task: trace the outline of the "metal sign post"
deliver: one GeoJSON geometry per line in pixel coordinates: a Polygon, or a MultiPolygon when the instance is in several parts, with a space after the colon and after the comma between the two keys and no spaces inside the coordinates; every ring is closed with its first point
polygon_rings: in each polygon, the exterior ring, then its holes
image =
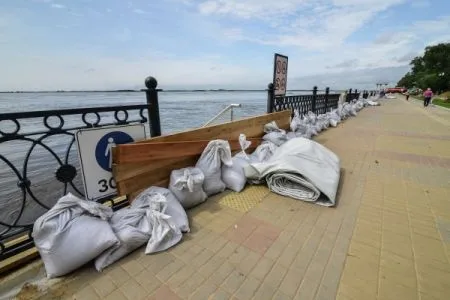
{"type": "Polygon", "coordinates": [[[277,53],[275,53],[274,58],[274,70],[273,75],[274,95],[275,97],[279,96],[283,96],[286,94],[287,84],[288,59],[288,57],[277,53]]]}
{"type": "Polygon", "coordinates": [[[116,186],[112,172],[112,147],[117,145],[141,140],[146,138],[145,128],[144,124],[139,124],[135,125],[131,125],[107,127],[91,129],[83,129],[76,132],[76,137],[80,162],[83,178],[86,199],[91,200],[95,200],[114,195],[116,194],[116,186]]]}

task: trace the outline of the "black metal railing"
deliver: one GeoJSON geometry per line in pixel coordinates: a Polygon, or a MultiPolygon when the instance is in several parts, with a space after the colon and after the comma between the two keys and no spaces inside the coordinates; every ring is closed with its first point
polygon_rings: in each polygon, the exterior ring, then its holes
{"type": "Polygon", "coordinates": [[[311,91],[303,91],[309,94],[289,96],[274,96],[274,87],[272,83],[270,83],[267,90],[268,94],[267,105],[267,111],[268,113],[286,110],[297,110],[301,116],[311,111],[317,114],[322,114],[338,107],[340,93],[330,93],[330,88],[327,87],[325,90],[321,91],[315,86],[311,91]]]}
{"type": "Polygon", "coordinates": [[[355,90],[349,89],[350,90],[346,91],[346,97],[345,101],[348,102],[350,102],[354,100],[359,98],[361,93],[356,89],[355,90]]]}
{"type": "MultiPolygon", "coordinates": [[[[82,183],[75,140],[75,134],[78,129],[95,128],[112,125],[143,124],[148,125],[151,137],[161,135],[159,114],[157,80],[149,76],[145,82],[147,87],[146,92],[147,104],[67,109],[39,111],[16,113],[6,113],[0,114],[0,260],[8,258],[33,246],[31,234],[34,221],[53,206],[59,198],[69,192],[84,198],[84,189],[82,183]]],[[[114,209],[120,208],[109,198],[97,200],[103,202],[110,201],[114,209]]]]}

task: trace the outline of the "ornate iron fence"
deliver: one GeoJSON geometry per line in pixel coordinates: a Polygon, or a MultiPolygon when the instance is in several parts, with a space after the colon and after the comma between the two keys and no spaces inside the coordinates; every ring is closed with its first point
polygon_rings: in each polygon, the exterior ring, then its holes
{"type": "Polygon", "coordinates": [[[350,90],[346,91],[346,102],[350,102],[354,100],[354,99],[358,99],[361,93],[356,89],[355,90],[349,89],[350,90]]]}
{"type": "Polygon", "coordinates": [[[268,90],[267,111],[268,113],[281,111],[291,109],[292,111],[297,110],[302,115],[306,114],[311,111],[317,114],[322,114],[338,107],[338,105],[340,94],[336,93],[330,93],[330,88],[327,87],[324,91],[319,91],[317,87],[314,87],[313,90],[306,90],[302,92],[309,93],[309,94],[290,96],[285,96],[275,97],[273,84],[268,84],[268,90]]]}
{"type": "MultiPolygon", "coordinates": [[[[159,114],[157,82],[153,77],[146,78],[146,89],[147,104],[38,111],[19,113],[8,113],[0,114],[0,260],[10,257],[33,246],[31,234],[34,221],[53,206],[58,198],[69,192],[82,197],[84,196],[77,151],[75,143],[75,134],[78,129],[93,128],[114,125],[122,125],[139,123],[148,124],[151,136],[157,136],[161,134],[159,114]]],[[[121,208],[109,198],[98,200],[103,203],[110,200],[114,209],[121,208]]]]}

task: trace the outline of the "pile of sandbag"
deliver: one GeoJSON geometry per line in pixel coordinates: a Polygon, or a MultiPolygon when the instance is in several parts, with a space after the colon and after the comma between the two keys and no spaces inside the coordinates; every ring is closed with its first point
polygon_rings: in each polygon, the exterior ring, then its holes
{"type": "Polygon", "coordinates": [[[67,274],[95,259],[95,268],[100,271],[131,252],[147,243],[145,253],[149,254],[165,250],[175,245],[181,240],[183,232],[189,232],[189,225],[187,215],[180,203],[168,189],[152,187],[138,195],[129,208],[122,209],[113,213],[112,209],[102,204],[77,198],[70,193],[60,199],[53,208],[39,218],[34,224],[32,236],[45,266],[47,277],[52,278],[67,274]]]}
{"type": "Polygon", "coordinates": [[[32,235],[35,245],[39,252],[47,273],[47,277],[51,278],[61,276],[71,272],[94,259],[105,251],[120,244],[119,240],[108,222],[114,213],[111,208],[95,202],[83,200],[76,197],[69,193],[58,201],[50,210],[35,221],[32,235]]]}
{"type": "Polygon", "coordinates": [[[222,163],[226,165],[231,166],[232,165],[231,154],[231,150],[228,141],[222,140],[214,140],[209,142],[207,146],[202,153],[196,165],[204,174],[204,181],[203,186],[205,193],[209,196],[220,193],[224,191],[226,187],[225,183],[221,180],[221,169],[222,163]]]}
{"type": "MultiPolygon", "coordinates": [[[[295,111],[290,126],[291,132],[285,133],[288,139],[299,137],[310,139],[330,127],[336,127],[341,122],[351,117],[355,117],[364,107],[371,106],[376,106],[380,105],[377,101],[361,98],[338,105],[338,108],[324,114],[317,115],[312,112],[309,112],[301,117],[297,111],[295,111]]],[[[270,126],[274,127],[277,126],[271,123],[270,126]]],[[[284,144],[279,142],[277,146],[284,144]]],[[[287,141],[286,140],[278,140],[286,142],[287,141]]]]}
{"type": "MultiPolygon", "coordinates": [[[[233,156],[231,165],[224,165],[222,169],[222,178],[227,188],[236,192],[239,192],[243,190],[247,181],[247,179],[244,173],[244,168],[252,162],[256,162],[258,160],[254,156],[250,156],[245,152],[251,144],[251,142],[246,140],[246,136],[244,134],[240,134],[239,139],[239,143],[241,148],[240,152],[233,156]]],[[[270,141],[266,143],[271,143],[270,141]]],[[[275,131],[272,132],[275,133],[275,131]]]]}
{"type": "Polygon", "coordinates": [[[185,210],[205,202],[208,197],[222,192],[227,188],[236,192],[242,191],[247,183],[258,184],[266,182],[272,191],[301,200],[311,201],[329,206],[334,205],[335,192],[339,178],[339,159],[327,149],[309,140],[330,127],[334,127],[347,118],[354,116],[366,106],[378,105],[376,101],[362,99],[341,105],[327,114],[317,115],[311,112],[302,116],[295,110],[290,126],[291,132],[279,128],[275,122],[270,122],[264,126],[263,142],[251,153],[247,153],[250,143],[244,134],[239,135],[240,152],[232,157],[229,142],[225,140],[213,140],[207,144],[195,166],[171,171],[169,188],[151,187],[139,194],[129,207],[113,213],[111,208],[95,202],[83,200],[69,194],[61,198],[54,207],[36,221],[33,230],[33,238],[44,263],[48,277],[56,277],[66,274],[95,259],[95,268],[100,271],[129,253],[146,244],[145,253],[148,254],[165,250],[177,244],[182,238],[182,234],[190,231],[188,219],[185,210]],[[326,200],[321,199],[322,194],[326,196],[326,200]]]}

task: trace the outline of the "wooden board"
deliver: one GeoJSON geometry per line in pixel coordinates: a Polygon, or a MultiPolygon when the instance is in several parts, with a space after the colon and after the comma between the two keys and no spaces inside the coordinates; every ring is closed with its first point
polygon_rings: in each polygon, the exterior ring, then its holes
{"type": "MultiPolygon", "coordinates": [[[[120,165],[132,163],[140,163],[145,164],[162,160],[174,159],[193,156],[200,155],[211,140],[200,140],[198,141],[164,142],[152,143],[137,143],[127,144],[113,149],[113,160],[116,164],[120,165]]],[[[248,150],[254,150],[261,142],[262,138],[250,138],[246,140],[252,142],[248,150]]],[[[229,140],[231,151],[241,150],[240,145],[238,140],[229,140]]]]}
{"type": "Polygon", "coordinates": [[[171,171],[177,169],[195,165],[200,155],[210,140],[219,139],[229,140],[232,151],[239,149],[238,136],[242,133],[246,135],[248,140],[252,141],[251,150],[259,145],[264,134],[262,126],[274,120],[281,129],[288,129],[290,124],[291,111],[284,111],[218,125],[212,126],[149,139],[126,145],[119,145],[113,149],[113,172],[119,195],[133,195],[142,190],[151,186],[167,187],[171,171]]]}

